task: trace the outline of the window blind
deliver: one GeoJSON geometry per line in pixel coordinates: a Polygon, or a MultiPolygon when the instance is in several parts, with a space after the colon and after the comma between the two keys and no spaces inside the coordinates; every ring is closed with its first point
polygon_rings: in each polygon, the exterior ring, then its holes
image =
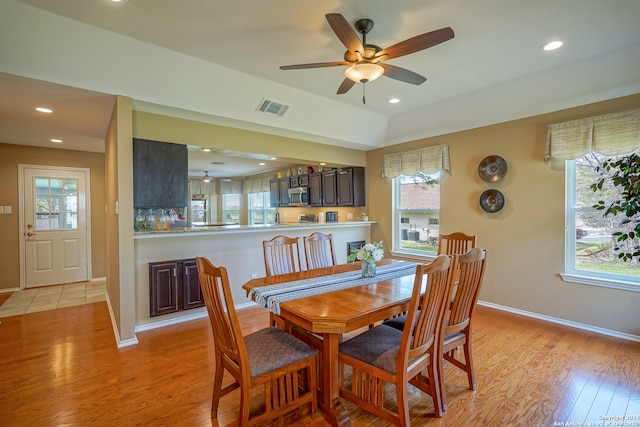
{"type": "Polygon", "coordinates": [[[385,154],[383,157],[383,177],[394,178],[402,174],[408,176],[415,176],[422,173],[427,174],[443,171],[450,172],[450,162],[448,145],[438,145],[404,152],[385,154]]]}
{"type": "Polygon", "coordinates": [[[254,179],[248,179],[243,181],[243,193],[246,194],[262,192],[266,192],[270,191],[270,178],[256,178],[254,179]]]}
{"type": "Polygon", "coordinates": [[[628,154],[640,148],[640,108],[632,110],[580,119],[562,123],[548,125],[545,161],[551,158],[562,160],[570,160],[578,158],[593,151],[610,156],[628,154]]]}

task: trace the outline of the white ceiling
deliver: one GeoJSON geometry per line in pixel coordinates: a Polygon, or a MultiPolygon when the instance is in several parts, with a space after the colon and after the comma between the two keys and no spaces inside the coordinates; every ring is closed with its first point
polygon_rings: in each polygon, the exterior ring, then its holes
{"type": "Polygon", "coordinates": [[[134,108],[323,143],[365,150],[534,115],[640,92],[640,0],[407,0],[400,2],[377,0],[325,1],[273,0],[214,1],[208,0],[125,0],[118,4],[105,0],[4,0],[0,6],[0,81],[0,142],[39,145],[56,135],[64,139],[64,148],[99,151],[116,93],[134,98],[134,108]],[[343,76],[344,67],[281,71],[278,66],[302,63],[341,61],[345,50],[323,15],[339,12],[351,23],[365,17],[376,22],[366,41],[384,48],[416,35],[449,26],[454,30],[455,38],[434,47],[388,62],[426,76],[426,83],[416,86],[383,77],[366,85],[366,104],[362,105],[362,84],[355,85],[346,95],[335,95],[343,76]],[[255,112],[259,103],[265,97],[291,106],[283,117],[255,112]],[[32,113],[35,100],[61,106],[53,117],[45,119],[32,113]],[[541,46],[554,38],[566,42],[557,52],[542,52],[541,46]],[[399,105],[386,103],[391,96],[401,98],[399,105]]]}

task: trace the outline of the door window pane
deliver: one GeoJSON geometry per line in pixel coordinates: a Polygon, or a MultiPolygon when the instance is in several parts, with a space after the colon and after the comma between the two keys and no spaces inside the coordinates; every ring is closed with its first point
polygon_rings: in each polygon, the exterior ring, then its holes
{"type": "Polygon", "coordinates": [[[34,218],[35,230],[76,229],[77,225],[78,202],[77,197],[77,179],[37,177],[35,180],[34,194],[35,218],[34,218]]]}

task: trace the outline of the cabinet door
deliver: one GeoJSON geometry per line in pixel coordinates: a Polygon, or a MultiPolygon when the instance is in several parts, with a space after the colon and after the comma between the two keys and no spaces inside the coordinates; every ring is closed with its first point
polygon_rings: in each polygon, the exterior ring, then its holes
{"type": "Polygon", "coordinates": [[[196,262],[195,259],[190,259],[182,261],[182,309],[189,309],[204,306],[204,300],[201,289],[198,275],[196,262]]]}
{"type": "Polygon", "coordinates": [[[188,204],[188,155],[186,145],[139,139],[134,139],[133,146],[134,208],[185,208],[188,204]]]}
{"type": "Polygon", "coordinates": [[[365,206],[365,179],[364,172],[365,168],[361,167],[354,167],[352,168],[346,168],[338,171],[337,186],[337,202],[338,206],[365,206]]]}
{"type": "Polygon", "coordinates": [[[339,169],[337,177],[337,204],[340,206],[353,206],[353,180],[352,169],[339,169]]]}
{"type": "Polygon", "coordinates": [[[322,173],[313,173],[308,175],[309,181],[309,202],[311,206],[323,206],[322,179],[322,173]]]}
{"type": "Polygon", "coordinates": [[[337,206],[337,170],[322,172],[323,203],[324,206],[337,206]]]}
{"type": "Polygon", "coordinates": [[[283,207],[284,206],[290,206],[290,200],[288,191],[290,187],[290,178],[288,177],[278,179],[279,195],[279,206],[283,207]]]}
{"type": "Polygon", "coordinates": [[[279,181],[276,179],[272,180],[270,180],[270,206],[272,207],[276,207],[280,206],[279,187],[279,181]]]}
{"type": "Polygon", "coordinates": [[[150,285],[150,315],[151,317],[175,312],[179,310],[178,295],[178,284],[180,277],[178,273],[179,264],[176,262],[149,263],[150,285]]]}

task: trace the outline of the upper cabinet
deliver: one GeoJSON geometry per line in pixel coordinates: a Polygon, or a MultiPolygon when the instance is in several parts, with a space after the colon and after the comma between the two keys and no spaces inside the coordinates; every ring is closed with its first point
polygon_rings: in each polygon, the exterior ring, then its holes
{"type": "Polygon", "coordinates": [[[186,145],[147,140],[134,138],[133,145],[134,208],[183,208],[189,204],[188,183],[188,155],[186,145]]]}
{"type": "Polygon", "coordinates": [[[290,205],[288,194],[289,185],[293,188],[301,186],[307,188],[309,206],[316,207],[329,206],[351,206],[358,207],[366,205],[365,192],[365,167],[348,167],[347,168],[335,169],[296,176],[291,178],[283,178],[271,180],[270,194],[272,207],[285,207],[290,205]]]}
{"type": "Polygon", "coordinates": [[[337,206],[365,206],[365,167],[349,167],[351,168],[337,169],[337,206]]]}

